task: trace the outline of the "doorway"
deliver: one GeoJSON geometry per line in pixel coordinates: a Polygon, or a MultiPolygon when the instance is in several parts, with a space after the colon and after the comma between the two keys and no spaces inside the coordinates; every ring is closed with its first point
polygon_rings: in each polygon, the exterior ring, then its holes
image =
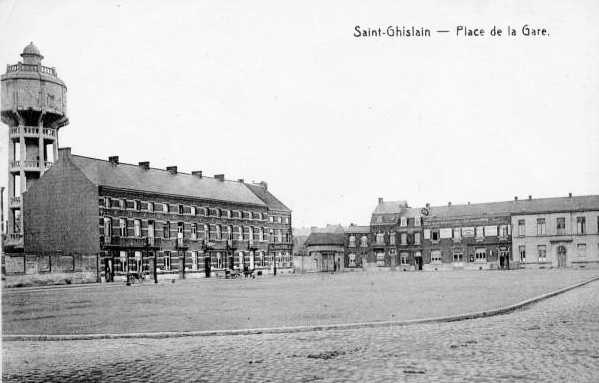
{"type": "Polygon", "coordinates": [[[560,245],[557,249],[557,264],[558,268],[562,268],[566,267],[567,253],[567,251],[565,247],[560,245]]]}
{"type": "Polygon", "coordinates": [[[210,256],[205,256],[204,259],[204,265],[205,277],[208,278],[210,277],[211,273],[211,263],[210,256]]]}

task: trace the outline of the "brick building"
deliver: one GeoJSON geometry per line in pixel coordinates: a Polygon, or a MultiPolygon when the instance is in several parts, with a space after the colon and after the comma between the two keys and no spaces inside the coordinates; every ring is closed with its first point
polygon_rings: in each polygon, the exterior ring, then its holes
{"type": "Polygon", "coordinates": [[[313,271],[322,272],[343,271],[345,268],[345,234],[342,232],[311,232],[305,243],[305,246],[309,261],[307,267],[303,270],[308,272],[313,271]]]}
{"type": "Polygon", "coordinates": [[[438,206],[423,208],[423,270],[474,269],[478,270],[500,268],[509,268],[511,256],[511,240],[510,213],[514,206],[508,202],[474,204],[438,206]]]}
{"type": "Polygon", "coordinates": [[[141,162],[137,165],[119,163],[118,156],[110,157],[108,161],[70,154],[70,148],[62,148],[59,152],[59,160],[24,195],[24,252],[61,259],[72,262],[74,270],[82,269],[87,259],[95,256],[99,265],[98,272],[108,280],[124,279],[127,274],[143,272],[156,278],[205,277],[231,269],[255,269],[264,273],[291,270],[292,237],[291,226],[291,211],[269,191],[266,183],[255,184],[226,180],[222,174],[207,178],[199,170],[190,174],[178,172],[177,167],[171,166],[164,170],[151,168],[149,162],[141,162]]]}
{"type": "Polygon", "coordinates": [[[385,201],[380,197],[378,203],[372,214],[370,227],[372,239],[372,252],[367,262],[367,267],[383,267],[397,269],[404,271],[413,270],[420,270],[422,266],[422,228],[420,210],[409,207],[406,201],[385,201]]]}

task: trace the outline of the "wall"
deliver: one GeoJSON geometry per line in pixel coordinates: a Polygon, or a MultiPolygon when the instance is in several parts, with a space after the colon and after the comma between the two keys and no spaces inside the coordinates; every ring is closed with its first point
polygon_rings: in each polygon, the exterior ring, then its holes
{"type": "Polygon", "coordinates": [[[511,220],[512,226],[512,250],[514,258],[521,268],[549,268],[558,267],[558,260],[557,251],[559,246],[566,247],[566,266],[570,267],[595,268],[599,267],[599,211],[586,211],[582,212],[568,212],[524,215],[514,215],[511,220]],[[586,233],[582,235],[577,234],[577,217],[586,217],[586,233]],[[545,244],[547,257],[545,262],[539,262],[537,246],[545,244]],[[537,220],[541,218],[545,219],[545,235],[537,235],[537,220]],[[557,235],[557,218],[565,218],[565,229],[563,234],[557,235]],[[525,231],[524,236],[519,236],[518,221],[525,220],[525,231]],[[520,246],[524,246],[526,257],[525,262],[520,263],[520,246]],[[581,253],[579,245],[586,245],[586,251],[581,253]]]}
{"type": "Polygon", "coordinates": [[[26,253],[40,254],[51,253],[59,251],[66,255],[73,254],[96,254],[100,251],[99,244],[98,221],[99,216],[97,187],[89,181],[77,167],[72,164],[68,158],[63,155],[50,169],[23,194],[24,238],[24,248],[26,253]]]}

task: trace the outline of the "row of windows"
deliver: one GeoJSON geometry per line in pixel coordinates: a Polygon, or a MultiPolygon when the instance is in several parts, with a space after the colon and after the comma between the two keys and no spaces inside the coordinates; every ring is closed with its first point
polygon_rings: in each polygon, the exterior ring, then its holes
{"type": "Polygon", "coordinates": [[[223,209],[191,206],[180,204],[159,203],[136,200],[116,199],[107,197],[98,199],[101,207],[135,210],[139,211],[156,212],[185,215],[212,217],[234,219],[261,220],[268,220],[272,223],[290,224],[290,217],[286,216],[276,216],[272,215],[268,216],[266,213],[223,209]]]}
{"type": "Polygon", "coordinates": [[[507,238],[511,233],[510,225],[505,224],[503,225],[493,225],[470,227],[443,228],[437,229],[424,229],[424,239],[429,239],[433,241],[438,241],[441,239],[451,239],[458,241],[464,238],[470,238],[474,237],[480,239],[487,237],[496,237],[507,238]]]}
{"type": "MultiPolygon", "coordinates": [[[[408,227],[410,223],[414,226],[421,226],[422,221],[421,217],[410,218],[406,217],[400,217],[400,222],[399,222],[401,227],[408,227]]],[[[383,217],[384,216],[380,215],[376,217],[376,223],[383,223],[383,217]]]]}
{"type": "MultiPolygon", "coordinates": [[[[377,244],[384,245],[382,244],[396,245],[398,241],[397,233],[392,232],[388,233],[379,232],[375,234],[375,243],[377,244]]],[[[417,245],[421,243],[421,232],[416,232],[411,235],[407,233],[399,233],[399,245],[417,244],[417,245]]]]}
{"type": "MultiPolygon", "coordinates": [[[[233,262],[232,267],[242,269],[246,267],[262,268],[271,266],[275,259],[277,267],[292,267],[292,256],[287,252],[271,253],[267,255],[264,251],[257,252],[252,259],[250,253],[237,254],[230,256],[223,252],[217,252],[210,255],[206,255],[197,251],[185,252],[185,270],[190,271],[197,271],[204,270],[207,257],[211,268],[216,269],[230,268],[229,262],[233,262]]],[[[112,272],[137,272],[142,271],[148,273],[152,273],[148,259],[150,258],[143,259],[141,251],[135,251],[133,257],[127,257],[126,251],[119,251],[119,257],[113,258],[112,265],[112,272]]],[[[174,269],[173,264],[176,258],[179,264],[178,268],[180,271],[182,262],[176,252],[165,251],[159,253],[157,265],[157,269],[161,271],[169,271],[174,269]]]]}
{"type": "MultiPolygon", "coordinates": [[[[366,235],[362,235],[359,240],[360,242],[360,247],[368,247],[368,238],[366,235]]],[[[357,239],[356,236],[352,235],[349,238],[349,247],[356,247],[356,243],[357,239]]]]}
{"type": "MultiPolygon", "coordinates": [[[[547,245],[536,245],[536,259],[540,262],[547,262],[547,245]]],[[[587,253],[587,247],[586,243],[578,243],[576,246],[576,255],[579,257],[586,257],[587,253]]],[[[527,260],[527,253],[525,245],[519,245],[518,249],[520,260],[520,262],[525,263],[527,260]]],[[[556,253],[561,253],[565,256],[567,256],[567,251],[565,247],[561,246],[557,248],[556,253]]]]}
{"type": "MultiPolygon", "coordinates": [[[[228,239],[233,240],[287,242],[291,242],[291,232],[284,232],[280,229],[272,229],[259,227],[241,226],[232,226],[210,225],[206,224],[200,225],[194,223],[188,226],[190,228],[186,237],[185,224],[182,222],[176,222],[177,238],[188,238],[194,240],[224,240],[228,239]]],[[[133,220],[129,220],[125,218],[119,218],[118,223],[119,233],[121,237],[142,237],[142,220],[138,219],[133,220]]],[[[171,222],[159,223],[149,220],[147,222],[147,237],[152,238],[161,236],[166,239],[171,238],[171,232],[172,226],[171,222]],[[162,224],[162,231],[157,227],[162,224]]],[[[112,235],[113,231],[113,220],[105,216],[103,228],[105,236],[112,235]]]]}
{"type": "MultiPolygon", "coordinates": [[[[566,231],[566,217],[557,217],[554,224],[555,230],[555,235],[564,235],[568,234],[566,231]]],[[[579,235],[583,235],[588,233],[587,228],[586,217],[582,216],[578,216],[576,219],[576,230],[575,234],[579,235]]],[[[537,218],[536,222],[537,228],[537,235],[547,235],[547,223],[545,218],[537,218]]],[[[526,236],[526,224],[524,219],[520,219],[522,220],[518,220],[518,236],[526,236]]],[[[597,231],[599,234],[599,217],[597,217],[597,231]]]]}

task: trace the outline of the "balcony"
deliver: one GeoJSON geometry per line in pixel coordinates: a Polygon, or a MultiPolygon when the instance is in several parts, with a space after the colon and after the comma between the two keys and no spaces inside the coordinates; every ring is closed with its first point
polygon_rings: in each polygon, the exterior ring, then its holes
{"type": "Polygon", "coordinates": [[[7,65],[6,73],[23,72],[36,72],[52,76],[53,77],[57,77],[57,73],[54,67],[48,67],[41,65],[29,64],[25,64],[20,62],[12,65],[7,65]]]}
{"type": "Polygon", "coordinates": [[[40,161],[36,160],[26,160],[24,161],[18,160],[14,161],[13,160],[10,164],[11,171],[20,171],[21,169],[26,170],[35,170],[39,171],[40,169],[39,170],[40,161]]]}
{"type": "Polygon", "coordinates": [[[24,137],[39,137],[40,129],[42,134],[45,138],[56,138],[56,130],[49,128],[43,128],[28,126],[18,126],[16,127],[11,127],[9,131],[10,138],[19,138],[22,132],[24,137]]]}

